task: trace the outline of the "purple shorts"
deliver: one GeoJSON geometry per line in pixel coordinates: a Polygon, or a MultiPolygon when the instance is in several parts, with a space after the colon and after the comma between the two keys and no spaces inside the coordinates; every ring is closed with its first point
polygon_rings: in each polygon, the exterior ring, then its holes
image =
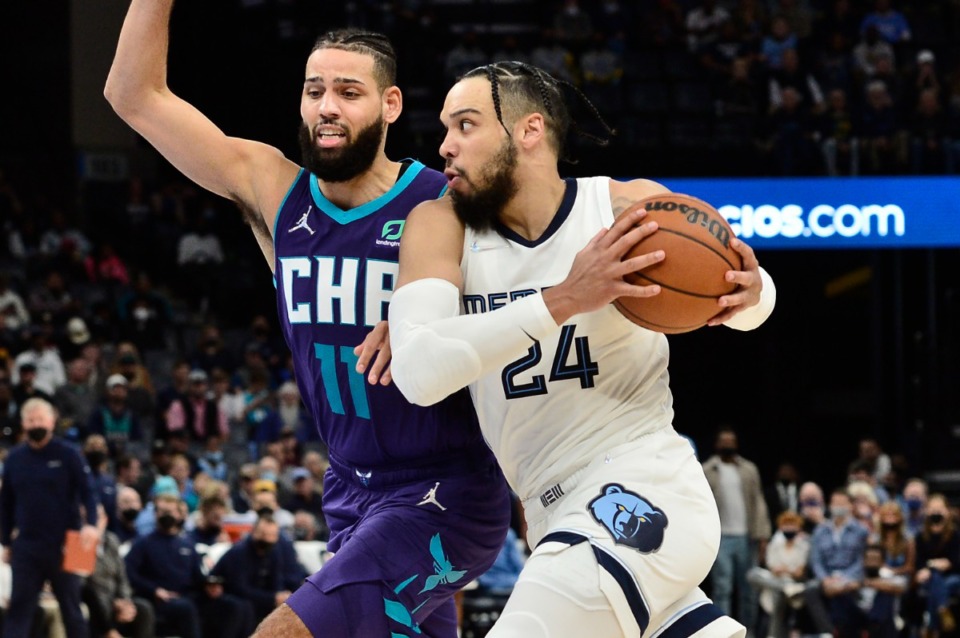
{"type": "Polygon", "coordinates": [[[498,466],[492,461],[439,473],[426,468],[385,473],[348,472],[349,468],[333,462],[324,482],[324,512],[332,533],[328,548],[336,554],[286,601],[315,636],[402,637],[424,636],[448,638],[456,637],[456,619],[451,600],[453,594],[490,568],[503,544],[510,518],[510,495],[498,466]]]}

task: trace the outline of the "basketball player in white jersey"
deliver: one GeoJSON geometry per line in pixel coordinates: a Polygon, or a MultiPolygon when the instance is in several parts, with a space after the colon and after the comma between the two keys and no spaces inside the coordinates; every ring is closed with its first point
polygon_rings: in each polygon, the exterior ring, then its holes
{"type": "MultiPolygon", "coordinates": [[[[632,325],[610,303],[620,296],[655,296],[659,287],[627,285],[621,276],[671,257],[658,252],[620,261],[627,250],[657,227],[640,212],[622,213],[638,200],[667,190],[647,179],[620,183],[604,177],[563,180],[556,169],[570,120],[558,83],[539,69],[517,63],[497,63],[471,71],[449,91],[440,117],[447,131],[442,147],[451,196],[422,204],[409,216],[402,240],[399,282],[390,307],[393,380],[410,401],[428,406],[467,384],[471,389],[485,437],[524,506],[530,546],[535,548],[491,638],[744,636],[745,628],[719,612],[698,588],[716,557],[720,535],[717,507],[692,448],[672,427],[672,399],[668,384],[666,336],[632,325]]],[[[748,245],[733,239],[745,266],[725,276],[739,288],[718,300],[717,315],[710,323],[745,330],[759,326],[773,310],[775,288],[748,245]]]]}

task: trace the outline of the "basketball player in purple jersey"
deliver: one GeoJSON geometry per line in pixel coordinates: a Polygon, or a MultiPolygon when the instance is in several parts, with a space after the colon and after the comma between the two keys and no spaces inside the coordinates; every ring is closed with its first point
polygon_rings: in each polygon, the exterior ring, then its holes
{"type": "Polygon", "coordinates": [[[124,24],[104,94],[120,116],[186,175],[205,188],[236,202],[246,215],[275,278],[279,314],[303,396],[330,451],[331,466],[324,483],[324,512],[332,532],[328,548],[336,555],[263,622],[254,636],[454,637],[457,633],[453,593],[492,565],[503,542],[509,519],[509,497],[502,475],[481,436],[469,395],[463,391],[430,408],[412,406],[392,384],[367,384],[353,349],[384,318],[397,273],[399,239],[408,213],[416,204],[442,195],[446,178],[415,161],[393,162],[384,153],[386,127],[400,116],[403,98],[395,83],[395,53],[386,37],[350,30],[321,36],[308,59],[301,102],[303,169],[270,146],[225,135],[195,108],[172,93],[165,82],[171,0],[133,0],[124,24]]]}

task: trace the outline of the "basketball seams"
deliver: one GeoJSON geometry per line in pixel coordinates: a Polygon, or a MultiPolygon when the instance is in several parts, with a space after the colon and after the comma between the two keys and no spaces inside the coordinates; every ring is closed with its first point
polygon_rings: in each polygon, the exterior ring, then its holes
{"type": "Polygon", "coordinates": [[[693,236],[671,229],[661,227],[657,229],[656,233],[667,233],[682,237],[702,246],[715,254],[728,264],[729,267],[734,270],[739,270],[739,268],[732,263],[723,253],[701,240],[693,236]]]}
{"type": "Polygon", "coordinates": [[[699,328],[722,310],[716,303],[717,298],[736,292],[738,285],[726,281],[724,273],[743,269],[742,256],[728,243],[735,236],[724,218],[710,204],[688,195],[671,193],[647,198],[636,203],[636,207],[650,206],[646,220],[659,222],[658,230],[638,242],[627,254],[625,259],[659,250],[666,254],[666,260],[624,276],[624,280],[635,285],[660,285],[663,293],[649,298],[622,298],[615,300],[614,306],[624,318],[647,329],[668,334],[679,334],[699,328]]]}
{"type": "Polygon", "coordinates": [[[621,303],[617,299],[613,303],[618,311],[633,318],[635,323],[666,334],[683,332],[692,330],[703,326],[706,322],[699,323],[685,326],[669,326],[656,323],[641,316],[621,303]]]}

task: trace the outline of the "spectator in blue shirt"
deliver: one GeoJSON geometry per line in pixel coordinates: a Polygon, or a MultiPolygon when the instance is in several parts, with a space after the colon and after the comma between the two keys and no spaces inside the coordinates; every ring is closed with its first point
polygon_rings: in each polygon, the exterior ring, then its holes
{"type": "Polygon", "coordinates": [[[875,27],[882,38],[891,44],[895,45],[899,43],[909,41],[912,37],[909,24],[903,14],[893,9],[891,0],[876,0],[874,11],[866,15],[861,23],[860,29],[861,35],[865,34],[868,28],[875,27]]]}
{"type": "Polygon", "coordinates": [[[856,626],[857,620],[857,594],[864,576],[863,559],[868,534],[867,530],[856,522],[852,515],[852,500],[845,490],[839,489],[830,494],[830,519],[820,524],[812,535],[809,565],[815,579],[808,588],[805,596],[809,613],[821,634],[832,634],[835,627],[843,637],[856,626]]]}
{"type": "Polygon", "coordinates": [[[525,559],[518,546],[518,536],[512,528],[508,528],[507,535],[501,550],[493,564],[486,572],[478,578],[479,592],[497,595],[509,595],[512,591],[524,564],[525,559]]]}

